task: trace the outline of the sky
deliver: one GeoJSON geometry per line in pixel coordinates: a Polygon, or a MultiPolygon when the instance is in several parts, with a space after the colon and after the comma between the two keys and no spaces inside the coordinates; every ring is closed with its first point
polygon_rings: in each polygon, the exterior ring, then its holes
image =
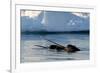
{"type": "Polygon", "coordinates": [[[21,10],[21,16],[25,16],[34,17],[38,16],[41,12],[42,11],[38,11],[28,10],[21,10]]]}
{"type": "MultiPolygon", "coordinates": [[[[26,16],[33,17],[33,18],[37,16],[41,13],[41,11],[31,10],[21,10],[21,16],[26,16]]],[[[89,14],[88,13],[78,12],[72,12],[72,14],[82,17],[84,17],[84,18],[89,16],[89,14]]]]}

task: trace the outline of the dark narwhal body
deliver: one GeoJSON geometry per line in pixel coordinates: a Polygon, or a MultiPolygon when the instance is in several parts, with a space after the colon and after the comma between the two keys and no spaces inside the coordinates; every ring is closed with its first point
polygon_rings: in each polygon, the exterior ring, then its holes
{"type": "Polygon", "coordinates": [[[54,49],[58,51],[62,51],[63,50],[69,52],[73,52],[80,51],[80,49],[73,45],[69,44],[68,46],[67,44],[67,47],[56,45],[51,45],[50,44],[49,49],[54,49]]]}
{"type": "Polygon", "coordinates": [[[58,51],[59,52],[64,50],[65,51],[69,53],[73,53],[81,50],[77,47],[73,45],[69,44],[68,43],[67,47],[65,47],[61,45],[50,40],[46,40],[51,42],[57,45],[51,45],[48,47],[41,46],[39,45],[34,45],[40,47],[47,48],[58,51]]]}
{"type": "Polygon", "coordinates": [[[49,49],[54,49],[58,51],[58,52],[64,50],[65,47],[57,45],[51,45],[50,44],[49,49]]]}
{"type": "Polygon", "coordinates": [[[67,44],[67,52],[74,52],[79,51],[81,50],[77,47],[73,45],[69,44],[68,46],[67,44]]]}

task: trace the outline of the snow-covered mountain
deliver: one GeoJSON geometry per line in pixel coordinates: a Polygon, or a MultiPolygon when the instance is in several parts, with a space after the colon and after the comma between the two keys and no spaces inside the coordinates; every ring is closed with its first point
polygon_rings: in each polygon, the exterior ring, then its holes
{"type": "Polygon", "coordinates": [[[21,16],[21,30],[24,31],[43,31],[56,32],[60,32],[58,31],[62,32],[65,31],[63,32],[68,31],[80,31],[89,30],[89,17],[86,17],[78,16],[70,12],[61,12],[47,11],[42,11],[38,16],[33,18],[31,16],[31,18],[28,16],[21,16]]]}
{"type": "Polygon", "coordinates": [[[38,17],[34,17],[34,18],[27,16],[21,16],[21,30],[24,31],[39,31],[43,29],[43,25],[41,23],[43,15],[42,14],[44,13],[41,13],[38,17]]]}

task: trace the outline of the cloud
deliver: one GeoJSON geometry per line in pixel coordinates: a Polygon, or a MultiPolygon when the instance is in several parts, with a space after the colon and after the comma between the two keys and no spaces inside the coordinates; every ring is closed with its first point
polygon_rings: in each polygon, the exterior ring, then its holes
{"type": "Polygon", "coordinates": [[[37,11],[29,10],[21,10],[21,16],[26,16],[33,17],[33,18],[37,16],[41,13],[41,11],[37,11]]]}

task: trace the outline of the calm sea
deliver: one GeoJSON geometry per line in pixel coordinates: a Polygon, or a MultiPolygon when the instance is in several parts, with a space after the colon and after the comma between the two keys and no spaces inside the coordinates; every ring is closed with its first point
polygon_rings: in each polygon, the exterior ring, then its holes
{"type": "Polygon", "coordinates": [[[36,34],[22,34],[21,37],[21,45],[20,52],[21,50],[20,55],[21,63],[28,62],[44,62],[57,61],[61,61],[76,60],[89,60],[89,49],[90,51],[89,46],[89,34],[78,34],[80,33],[76,34],[72,33],[71,34],[67,33],[68,34],[40,34],[42,35],[36,34]],[[68,46],[66,45],[71,44],[78,46],[77,47],[81,49],[81,51],[74,53],[69,53],[62,51],[63,52],[58,52],[54,50],[51,50],[47,48],[43,48],[35,46],[36,45],[48,46],[54,44],[46,40],[45,39],[45,38],[51,40],[60,44],[64,46],[68,46]]]}

